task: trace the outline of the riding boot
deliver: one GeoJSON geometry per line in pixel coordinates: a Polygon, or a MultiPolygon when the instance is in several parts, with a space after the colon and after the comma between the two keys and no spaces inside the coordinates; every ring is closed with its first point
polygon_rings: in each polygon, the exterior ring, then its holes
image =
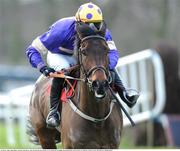
{"type": "Polygon", "coordinates": [[[48,115],[46,120],[47,126],[47,127],[51,128],[55,128],[55,127],[59,126],[60,122],[60,114],[58,110],[59,107],[61,113],[62,105],[61,101],[59,101],[61,93],[61,92],[63,88],[64,79],[58,78],[54,78],[52,81],[52,83],[50,95],[50,111],[48,115]]]}
{"type": "Polygon", "coordinates": [[[118,74],[114,68],[112,71],[111,69],[111,74],[113,78],[113,81],[115,88],[117,91],[121,99],[131,108],[135,105],[139,96],[138,94],[132,95],[130,95],[124,86],[118,74]]]}

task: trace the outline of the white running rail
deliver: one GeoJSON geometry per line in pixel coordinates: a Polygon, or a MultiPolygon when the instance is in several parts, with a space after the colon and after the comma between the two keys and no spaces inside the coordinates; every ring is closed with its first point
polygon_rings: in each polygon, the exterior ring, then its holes
{"type": "MultiPolygon", "coordinates": [[[[130,55],[126,56],[120,59],[119,60],[116,69],[122,78],[128,86],[129,87],[138,90],[140,93],[140,97],[137,104],[135,106],[132,110],[127,109],[131,115],[132,119],[137,123],[141,122],[157,117],[162,111],[164,109],[166,97],[165,90],[164,72],[163,67],[162,61],[159,55],[156,51],[151,49],[149,49],[130,55]]],[[[126,126],[130,124],[127,118],[125,117],[124,121],[124,125],[126,126]]]]}

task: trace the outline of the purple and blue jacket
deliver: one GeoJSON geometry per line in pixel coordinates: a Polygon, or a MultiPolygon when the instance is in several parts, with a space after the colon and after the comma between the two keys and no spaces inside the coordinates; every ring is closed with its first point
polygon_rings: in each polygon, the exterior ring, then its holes
{"type": "MultiPolygon", "coordinates": [[[[74,50],[74,42],[76,34],[75,27],[75,17],[69,17],[58,20],[57,22],[56,22],[51,26],[50,27],[48,31],[36,38],[28,48],[27,47],[26,54],[27,56],[31,65],[36,68],[40,69],[46,65],[43,60],[41,56],[41,54],[45,54],[49,51],[53,53],[58,53],[63,54],[72,55],[74,50]]],[[[114,69],[117,63],[119,57],[119,53],[112,38],[110,31],[107,29],[106,31],[105,38],[110,49],[108,54],[109,60],[109,67],[110,69],[114,69]]]]}

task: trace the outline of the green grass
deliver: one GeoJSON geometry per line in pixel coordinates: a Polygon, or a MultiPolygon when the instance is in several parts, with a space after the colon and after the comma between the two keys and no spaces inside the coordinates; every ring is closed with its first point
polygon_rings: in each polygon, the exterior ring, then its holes
{"type": "MultiPolygon", "coordinates": [[[[8,145],[7,138],[8,138],[7,133],[7,129],[3,123],[0,123],[0,149],[16,149],[14,148],[19,149],[27,149],[38,148],[40,147],[32,144],[27,141],[25,144],[21,144],[20,139],[20,129],[17,124],[13,125],[14,132],[16,143],[11,145],[9,143],[8,145]]],[[[28,141],[28,137],[27,135],[27,139],[28,141]]]]}
{"type": "MultiPolygon", "coordinates": [[[[28,140],[28,136],[26,134],[27,138],[26,137],[27,142],[25,144],[21,144],[20,139],[20,132],[21,134],[19,126],[17,124],[13,125],[14,132],[15,136],[16,143],[12,145],[9,145],[7,141],[7,129],[3,123],[0,123],[0,149],[33,149],[40,148],[40,146],[39,145],[35,145],[29,142],[28,140]]],[[[132,142],[127,141],[126,139],[122,139],[121,148],[128,148],[133,146],[132,142]]],[[[61,148],[61,144],[58,144],[58,148],[61,148]]]]}
{"type": "MultiPolygon", "coordinates": [[[[28,136],[26,135],[27,136],[26,140],[27,140],[25,144],[21,144],[20,139],[20,129],[17,124],[13,125],[14,131],[16,142],[15,144],[11,145],[8,144],[7,139],[8,135],[7,137],[7,129],[4,124],[0,122],[0,149],[33,149],[42,148],[38,145],[35,145],[29,142],[28,140],[28,136]]],[[[138,147],[134,146],[133,141],[132,142],[133,137],[131,131],[128,130],[127,132],[126,129],[123,133],[121,143],[120,148],[127,149],[137,148],[135,149],[151,148],[151,149],[154,147],[145,147],[147,146],[138,147]]],[[[61,144],[58,144],[57,148],[61,148],[61,144]]],[[[167,148],[165,147],[161,147],[158,149],[167,148]]]]}
{"type": "MultiPolygon", "coordinates": [[[[0,149],[29,149],[40,148],[40,146],[39,145],[35,145],[29,142],[28,141],[28,137],[26,134],[27,138],[26,137],[27,142],[25,144],[21,144],[20,139],[20,129],[18,125],[17,124],[13,125],[14,132],[15,136],[16,143],[12,145],[8,144],[7,139],[8,138],[7,133],[7,129],[3,123],[0,123],[0,149]]],[[[122,143],[125,148],[129,148],[128,147],[130,144],[126,141],[123,140],[122,143]]],[[[58,148],[61,148],[61,146],[62,145],[58,144],[58,148]]]]}

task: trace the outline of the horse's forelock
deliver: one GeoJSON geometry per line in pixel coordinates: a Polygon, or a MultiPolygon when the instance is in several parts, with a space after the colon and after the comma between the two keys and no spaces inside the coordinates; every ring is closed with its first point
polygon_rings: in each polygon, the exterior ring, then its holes
{"type": "Polygon", "coordinates": [[[99,35],[104,37],[105,36],[106,28],[106,24],[104,21],[100,23],[92,23],[88,24],[81,22],[76,22],[76,26],[75,24],[76,28],[75,26],[78,35],[81,39],[87,36],[95,35],[99,35]],[[97,24],[99,24],[99,27],[98,28],[94,26],[97,24]]]}
{"type": "Polygon", "coordinates": [[[95,31],[91,28],[90,28],[88,24],[81,22],[77,22],[76,25],[76,29],[77,33],[81,39],[87,36],[94,35],[96,35],[95,31]]]}

